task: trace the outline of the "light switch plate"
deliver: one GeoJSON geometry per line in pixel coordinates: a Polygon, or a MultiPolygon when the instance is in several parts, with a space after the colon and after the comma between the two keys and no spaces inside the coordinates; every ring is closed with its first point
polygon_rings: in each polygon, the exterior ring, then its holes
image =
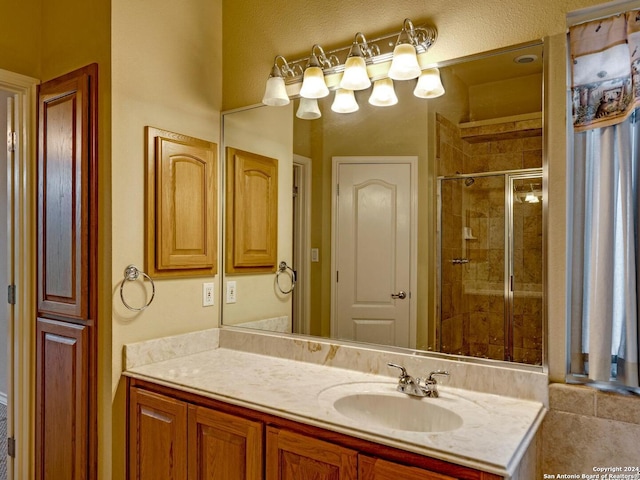
{"type": "Polygon", "coordinates": [[[203,285],[203,291],[202,306],[214,306],[214,283],[210,282],[204,282],[203,285]]]}
{"type": "Polygon", "coordinates": [[[227,304],[236,303],[236,281],[227,281],[226,286],[226,302],[227,304]]]}

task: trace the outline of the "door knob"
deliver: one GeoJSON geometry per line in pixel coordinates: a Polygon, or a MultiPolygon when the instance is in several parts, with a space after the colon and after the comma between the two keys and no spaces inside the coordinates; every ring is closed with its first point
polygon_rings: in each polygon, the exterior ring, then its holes
{"type": "Polygon", "coordinates": [[[402,291],[397,292],[399,293],[393,294],[392,292],[391,296],[392,298],[401,299],[405,299],[407,296],[406,292],[402,291]]]}

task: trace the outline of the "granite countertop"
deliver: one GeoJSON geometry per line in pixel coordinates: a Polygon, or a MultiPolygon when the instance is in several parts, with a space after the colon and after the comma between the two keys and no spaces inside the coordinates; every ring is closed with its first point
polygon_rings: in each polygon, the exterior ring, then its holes
{"type": "Polygon", "coordinates": [[[340,414],[332,407],[331,394],[348,384],[351,391],[362,386],[363,392],[373,385],[391,391],[395,389],[396,381],[392,377],[226,348],[215,347],[203,351],[165,359],[156,359],[146,364],[130,365],[123,375],[161,384],[292,420],[316,426],[439,459],[509,477],[513,474],[521,458],[539,427],[546,410],[541,402],[443,386],[439,386],[440,398],[422,400],[445,406],[455,405],[452,409],[463,418],[463,425],[456,430],[428,433],[396,430],[355,421],[340,414]]]}

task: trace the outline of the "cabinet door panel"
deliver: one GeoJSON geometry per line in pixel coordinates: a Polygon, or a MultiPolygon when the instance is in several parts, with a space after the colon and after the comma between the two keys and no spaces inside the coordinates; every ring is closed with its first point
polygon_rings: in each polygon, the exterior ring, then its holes
{"type": "Polygon", "coordinates": [[[227,147],[227,180],[226,261],[227,273],[239,273],[274,272],[276,268],[277,254],[278,200],[278,163],[275,159],[227,147]]]}
{"type": "Polygon", "coordinates": [[[146,270],[151,276],[166,277],[201,275],[214,275],[217,271],[217,203],[216,199],[217,165],[216,144],[188,136],[151,127],[146,127],[147,144],[146,227],[146,270]]]}
{"type": "Polygon", "coordinates": [[[89,207],[90,163],[92,156],[89,117],[91,110],[91,72],[87,72],[42,84],[39,91],[38,132],[38,312],[42,317],[48,314],[83,320],[89,319],[89,207]]]}
{"type": "Polygon", "coordinates": [[[400,479],[423,480],[455,480],[457,478],[432,472],[418,468],[394,463],[387,461],[361,455],[359,457],[359,480],[396,480],[400,479]]]}
{"type": "Polygon", "coordinates": [[[189,440],[189,480],[213,479],[220,480],[261,480],[263,471],[262,438],[263,427],[261,423],[242,418],[201,407],[191,406],[189,410],[188,430],[189,440]]]}
{"type": "Polygon", "coordinates": [[[301,435],[272,427],[267,428],[267,470],[266,480],[298,480],[302,479],[325,480],[357,480],[357,453],[353,450],[301,435]]]}
{"type": "Polygon", "coordinates": [[[88,383],[88,327],[44,319],[36,319],[36,454],[36,478],[41,479],[56,477],[73,480],[86,478],[88,425],[87,423],[88,401],[87,387],[88,383]]]}
{"type": "Polygon", "coordinates": [[[187,420],[187,407],[186,403],[167,397],[135,388],[131,388],[130,393],[130,418],[129,429],[130,479],[141,480],[182,480],[187,478],[187,442],[186,438],[187,420]]]}

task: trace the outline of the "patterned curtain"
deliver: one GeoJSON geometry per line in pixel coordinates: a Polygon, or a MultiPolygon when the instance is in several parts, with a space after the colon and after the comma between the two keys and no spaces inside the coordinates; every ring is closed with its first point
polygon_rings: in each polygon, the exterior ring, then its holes
{"type": "Polygon", "coordinates": [[[617,124],[625,120],[640,103],[640,10],[634,10],[619,15],[581,24],[571,28],[569,33],[572,68],[572,94],[574,131],[577,132],[617,124]]]}

